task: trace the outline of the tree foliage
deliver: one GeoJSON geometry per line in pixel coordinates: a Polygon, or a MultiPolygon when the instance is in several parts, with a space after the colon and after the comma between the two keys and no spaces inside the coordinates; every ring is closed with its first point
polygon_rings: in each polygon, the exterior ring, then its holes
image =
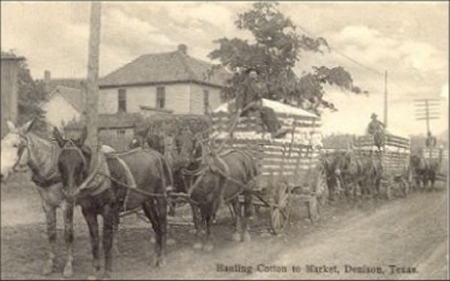
{"type": "MultiPolygon", "coordinates": [[[[22,124],[34,118],[38,118],[33,127],[34,131],[39,132],[45,131],[45,113],[39,105],[46,100],[47,96],[43,82],[34,80],[33,79],[29,70],[26,60],[21,60],[19,63],[19,67],[17,80],[18,86],[18,124],[22,124]]],[[[5,56],[16,57],[18,56],[11,51],[7,52],[2,50],[0,55],[5,56]]]]}
{"type": "Polygon", "coordinates": [[[303,34],[298,34],[296,26],[291,19],[282,14],[277,8],[278,3],[268,2],[258,2],[253,4],[251,9],[238,15],[235,25],[241,30],[248,30],[253,36],[254,40],[250,42],[239,38],[222,38],[214,41],[220,46],[209,54],[210,59],[219,60],[223,66],[231,70],[234,74],[223,91],[225,98],[233,98],[239,90],[245,77],[243,71],[250,67],[259,69],[261,79],[265,84],[266,92],[261,93],[263,97],[291,104],[295,104],[309,110],[317,112],[318,108],[322,107],[334,109],[334,105],[326,101],[324,97],[323,84],[328,83],[356,93],[362,93],[358,87],[354,87],[351,75],[342,67],[329,68],[324,66],[316,67],[314,71],[299,78],[294,72],[294,68],[299,59],[301,53],[306,51],[322,53],[329,50],[328,42],[323,38],[312,38],[303,34]]]}

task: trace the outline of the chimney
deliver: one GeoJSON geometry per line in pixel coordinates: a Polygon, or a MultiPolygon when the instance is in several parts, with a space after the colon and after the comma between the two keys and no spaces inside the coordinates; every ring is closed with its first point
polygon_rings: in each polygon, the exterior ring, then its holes
{"type": "Polygon", "coordinates": [[[49,70],[45,70],[44,73],[44,81],[45,83],[49,83],[51,79],[51,72],[49,70]]]}
{"type": "Polygon", "coordinates": [[[44,81],[43,79],[44,89],[47,93],[48,92],[50,91],[50,87],[51,73],[49,70],[45,70],[44,73],[44,81]]]}
{"type": "Polygon", "coordinates": [[[179,44],[178,47],[178,51],[185,55],[187,55],[187,45],[183,44],[179,44]]]}

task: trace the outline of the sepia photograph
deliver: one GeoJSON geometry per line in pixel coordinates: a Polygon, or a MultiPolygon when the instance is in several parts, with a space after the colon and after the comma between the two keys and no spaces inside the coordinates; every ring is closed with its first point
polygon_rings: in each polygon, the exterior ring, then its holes
{"type": "Polygon", "coordinates": [[[1,1],[1,98],[0,279],[5,280],[321,280],[449,280],[448,138],[449,98],[449,1],[134,1],[1,1]]]}

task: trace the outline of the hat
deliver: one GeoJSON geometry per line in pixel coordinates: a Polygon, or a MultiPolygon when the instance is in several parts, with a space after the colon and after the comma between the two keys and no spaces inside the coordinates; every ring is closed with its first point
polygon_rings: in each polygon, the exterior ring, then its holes
{"type": "Polygon", "coordinates": [[[377,117],[377,114],[373,113],[372,113],[371,117],[372,119],[377,117]]]}

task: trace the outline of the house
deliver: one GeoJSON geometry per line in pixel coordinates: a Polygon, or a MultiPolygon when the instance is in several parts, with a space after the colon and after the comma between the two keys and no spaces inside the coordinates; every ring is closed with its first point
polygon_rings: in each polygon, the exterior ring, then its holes
{"type": "Polygon", "coordinates": [[[56,86],[56,88],[51,92],[47,101],[40,106],[46,113],[46,119],[47,123],[51,126],[55,126],[59,128],[62,128],[71,121],[75,121],[80,120],[82,109],[82,91],[79,89],[62,86],[56,86]]]}
{"type": "Polygon", "coordinates": [[[10,55],[2,52],[1,57],[1,135],[2,137],[8,133],[8,131],[6,128],[6,120],[9,120],[15,123],[17,122],[18,112],[18,82],[17,78],[19,70],[19,62],[25,59],[22,57],[17,57],[14,55],[10,55]]]}
{"type": "Polygon", "coordinates": [[[79,121],[81,116],[83,105],[83,95],[82,90],[84,83],[83,79],[64,78],[62,79],[52,79],[50,71],[46,70],[44,73],[44,86],[48,96],[46,101],[40,104],[40,106],[45,112],[46,121],[48,125],[48,128],[51,132],[53,125],[61,129],[67,124],[72,121],[79,121]]]}
{"type": "Polygon", "coordinates": [[[121,112],[135,113],[140,112],[162,111],[166,113],[185,114],[204,114],[206,110],[215,108],[221,104],[221,97],[220,92],[230,75],[227,71],[212,64],[190,57],[186,45],[181,44],[176,51],[166,53],[148,54],[143,55],[102,78],[99,83],[99,113],[111,114],[121,112]]]}

